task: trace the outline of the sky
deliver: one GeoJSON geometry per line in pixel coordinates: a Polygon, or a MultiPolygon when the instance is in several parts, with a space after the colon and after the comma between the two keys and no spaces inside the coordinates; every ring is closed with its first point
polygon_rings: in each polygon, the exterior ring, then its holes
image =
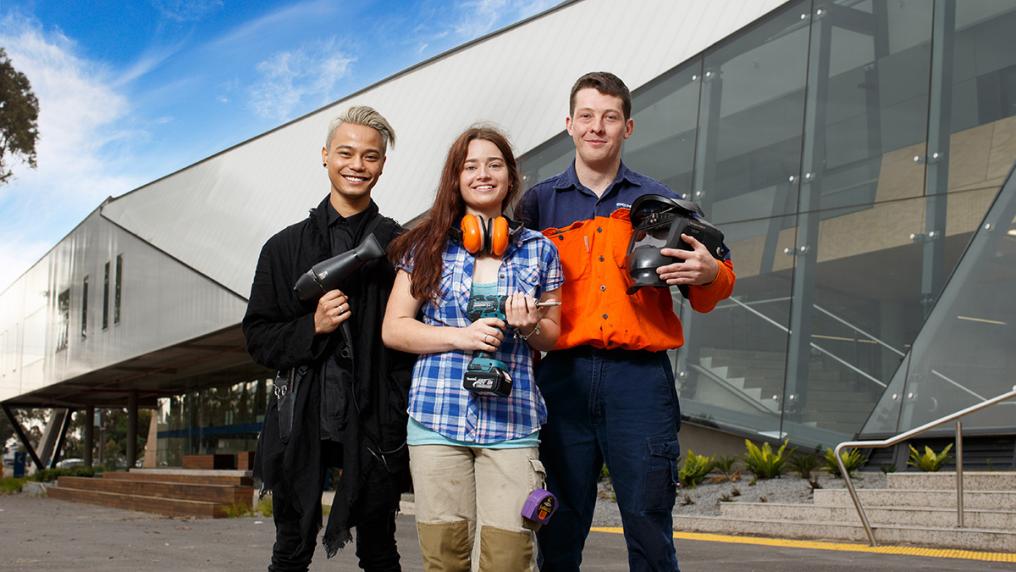
{"type": "Polygon", "coordinates": [[[423,60],[550,8],[560,0],[311,0],[300,2],[268,2],[257,0],[136,0],[132,2],[104,2],[0,0],[0,42],[15,68],[27,75],[40,104],[37,170],[13,160],[14,179],[0,189],[0,292],[6,288],[108,197],[117,196],[337,100],[423,60]]]}

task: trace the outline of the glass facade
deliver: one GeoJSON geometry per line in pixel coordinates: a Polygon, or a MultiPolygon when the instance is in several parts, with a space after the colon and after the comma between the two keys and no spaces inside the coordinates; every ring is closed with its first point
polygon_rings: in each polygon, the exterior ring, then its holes
{"type": "Polygon", "coordinates": [[[216,387],[206,388],[159,400],[157,461],[160,466],[181,466],[183,455],[221,453],[237,453],[255,450],[267,403],[267,392],[270,386],[270,380],[261,379],[216,387]]]}
{"type": "MultiPolygon", "coordinates": [[[[693,314],[675,293],[689,343],[673,355],[683,413],[691,419],[759,436],[788,437],[800,445],[832,445],[861,433],[874,435],[899,432],[1011,389],[1016,370],[1012,357],[1016,303],[993,293],[1007,291],[1014,265],[1016,183],[1002,188],[1016,157],[1016,35],[1016,0],[961,2],[950,0],[812,0],[792,2],[633,93],[635,133],[625,146],[625,163],[701,204],[709,219],[724,230],[738,277],[733,297],[708,315],[693,314]]],[[[521,158],[529,185],[563,170],[574,155],[571,140],[563,133],[521,158]]],[[[1016,429],[1009,406],[970,419],[971,429],[1016,429]]]]}

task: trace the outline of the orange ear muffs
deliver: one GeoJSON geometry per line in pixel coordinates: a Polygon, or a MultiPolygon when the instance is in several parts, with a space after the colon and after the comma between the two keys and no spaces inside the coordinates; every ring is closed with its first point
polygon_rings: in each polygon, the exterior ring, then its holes
{"type": "Polygon", "coordinates": [[[489,228],[489,250],[493,256],[500,257],[505,253],[508,247],[510,235],[510,230],[508,220],[504,217],[499,216],[491,221],[489,228]]]}
{"type": "Polygon", "coordinates": [[[500,258],[506,251],[510,240],[510,228],[507,218],[499,216],[489,223],[478,216],[467,213],[462,219],[460,223],[463,247],[472,254],[480,254],[489,253],[500,258]]]}
{"type": "Polygon", "coordinates": [[[460,223],[460,227],[462,231],[462,243],[464,248],[469,252],[473,254],[480,253],[485,250],[486,244],[486,229],[481,218],[467,213],[462,219],[460,223]]]}

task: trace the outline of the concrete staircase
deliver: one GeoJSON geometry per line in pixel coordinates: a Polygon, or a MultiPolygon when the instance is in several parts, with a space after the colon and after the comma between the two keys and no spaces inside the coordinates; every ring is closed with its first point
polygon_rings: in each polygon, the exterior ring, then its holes
{"type": "Polygon", "coordinates": [[[240,505],[251,508],[254,492],[250,471],[222,470],[151,469],[135,469],[128,472],[110,472],[94,478],[78,477],[59,477],[57,485],[48,488],[47,493],[49,497],[65,500],[166,515],[206,518],[221,518],[227,516],[227,509],[240,505]]]}
{"type": "MultiPolygon", "coordinates": [[[[749,404],[759,411],[777,414],[782,410],[786,354],[781,352],[711,348],[699,358],[698,367],[712,374],[707,377],[718,381],[721,387],[713,389],[701,387],[704,380],[700,382],[701,399],[711,403],[725,404],[736,409],[736,402],[728,402],[732,397],[749,404]]],[[[808,373],[808,403],[803,412],[800,423],[840,432],[852,434],[869,414],[880,396],[881,388],[867,381],[857,381],[854,374],[842,366],[825,357],[817,357],[808,373]]]]}
{"type": "MultiPolygon", "coordinates": [[[[857,489],[879,544],[907,544],[1001,552],[1016,552],[1016,472],[971,472],[964,472],[965,528],[957,528],[955,473],[892,473],[888,475],[888,489],[857,489]]],[[[682,531],[756,535],[774,537],[868,542],[863,527],[846,489],[816,489],[813,504],[745,503],[741,502],[721,503],[721,516],[675,516],[675,529],[682,531]]]]}

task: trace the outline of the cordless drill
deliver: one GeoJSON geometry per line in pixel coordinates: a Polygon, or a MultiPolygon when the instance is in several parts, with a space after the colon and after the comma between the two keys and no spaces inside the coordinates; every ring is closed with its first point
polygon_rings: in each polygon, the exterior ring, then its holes
{"type": "MultiPolygon", "coordinates": [[[[512,380],[506,363],[495,358],[493,353],[484,351],[474,352],[463,378],[463,387],[477,395],[506,397],[510,395],[512,387],[512,380]]],[[[506,296],[495,295],[491,296],[471,296],[467,306],[467,316],[474,322],[483,318],[495,318],[506,322],[505,306],[506,296]]]]}

